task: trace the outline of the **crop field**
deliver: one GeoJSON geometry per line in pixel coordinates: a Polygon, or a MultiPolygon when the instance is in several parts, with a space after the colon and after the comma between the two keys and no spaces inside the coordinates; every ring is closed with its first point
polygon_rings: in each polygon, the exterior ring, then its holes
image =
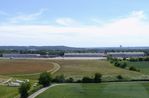
{"type": "Polygon", "coordinates": [[[43,60],[15,60],[11,59],[13,60],[0,60],[0,73],[1,75],[5,75],[20,74],[27,74],[41,72],[49,70],[53,68],[53,64],[51,62],[43,60]]]}
{"type": "Polygon", "coordinates": [[[14,98],[18,93],[18,88],[14,87],[0,86],[0,98],[14,98]]]}
{"type": "Polygon", "coordinates": [[[133,82],[135,83],[111,83],[93,84],[69,84],[59,85],[51,88],[46,91],[35,98],[149,98],[149,84],[147,83],[137,83],[133,82]]]}
{"type": "Polygon", "coordinates": [[[127,62],[128,64],[128,66],[133,66],[140,70],[140,72],[145,74],[149,74],[149,62],[145,61],[147,62],[143,61],[140,61],[142,62],[127,62]]]}

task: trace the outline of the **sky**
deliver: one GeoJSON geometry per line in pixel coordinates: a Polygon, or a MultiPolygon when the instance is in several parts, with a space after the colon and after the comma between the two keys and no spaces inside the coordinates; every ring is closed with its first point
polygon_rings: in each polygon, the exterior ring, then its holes
{"type": "Polygon", "coordinates": [[[149,0],[0,0],[0,46],[54,46],[61,45],[75,47],[118,47],[121,45],[125,47],[144,46],[149,46],[149,0]]]}

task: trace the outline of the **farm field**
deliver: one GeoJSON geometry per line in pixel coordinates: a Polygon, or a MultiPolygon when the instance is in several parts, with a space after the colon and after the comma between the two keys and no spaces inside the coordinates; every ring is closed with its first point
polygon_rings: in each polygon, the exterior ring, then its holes
{"type": "Polygon", "coordinates": [[[10,87],[4,86],[0,86],[0,98],[14,98],[17,94],[18,96],[18,88],[16,87],[10,87]]]}
{"type": "Polygon", "coordinates": [[[72,77],[76,79],[79,79],[83,77],[84,76],[92,76],[96,73],[101,73],[105,79],[112,78],[118,75],[123,75],[123,76],[128,78],[137,77],[142,75],[141,73],[127,70],[119,68],[116,67],[109,63],[108,61],[104,60],[26,60],[20,60],[14,59],[16,60],[0,60],[0,73],[1,75],[10,76],[10,77],[12,76],[16,78],[30,79],[37,80],[39,76],[39,74],[35,74],[45,71],[50,70],[55,67],[54,66],[55,63],[59,65],[60,67],[60,69],[55,72],[54,72],[53,76],[59,75],[63,74],[66,77],[72,77]]]}
{"type": "Polygon", "coordinates": [[[136,72],[127,70],[119,68],[116,67],[109,63],[108,61],[104,60],[57,60],[53,60],[50,62],[55,62],[59,64],[61,66],[60,70],[59,70],[53,75],[60,75],[62,74],[67,77],[80,78],[84,76],[92,76],[96,73],[100,73],[103,74],[104,77],[108,77],[120,75],[124,75],[123,76],[131,78],[132,77],[140,76],[143,74],[136,72]]]}
{"type": "Polygon", "coordinates": [[[149,84],[147,83],[137,83],[133,82],[135,83],[111,83],[93,84],[68,84],[60,85],[53,87],[49,89],[43,93],[37,96],[36,98],[149,98],[149,84]]]}
{"type": "Polygon", "coordinates": [[[15,60],[11,59],[13,60],[9,59],[11,60],[0,60],[0,74],[3,75],[10,75],[15,74],[13,75],[21,74],[25,74],[36,73],[45,71],[49,70],[53,68],[53,64],[51,62],[42,60],[17,60],[13,59],[15,60]]]}
{"type": "Polygon", "coordinates": [[[145,74],[149,74],[149,62],[145,61],[140,61],[142,62],[127,62],[128,66],[133,66],[140,70],[140,72],[145,74]]]}

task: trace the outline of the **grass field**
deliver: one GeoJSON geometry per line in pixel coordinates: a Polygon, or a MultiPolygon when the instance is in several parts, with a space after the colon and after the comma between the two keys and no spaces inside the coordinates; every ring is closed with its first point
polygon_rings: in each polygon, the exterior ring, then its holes
{"type": "Polygon", "coordinates": [[[125,77],[131,78],[132,77],[136,77],[142,75],[141,73],[136,72],[123,69],[115,67],[116,66],[111,65],[108,61],[94,60],[0,60],[0,74],[3,75],[13,76],[13,77],[17,78],[34,79],[34,80],[38,79],[39,75],[35,74],[32,74],[33,73],[45,71],[49,70],[53,68],[53,63],[56,63],[60,65],[60,69],[52,75],[54,75],[54,76],[63,74],[64,76],[68,77],[72,77],[76,79],[81,78],[84,76],[92,76],[96,73],[101,73],[106,79],[108,76],[108,79],[112,77],[114,77],[118,75],[122,75],[125,77]],[[33,75],[21,75],[23,74],[31,74],[33,75]]]}
{"type": "Polygon", "coordinates": [[[103,84],[73,84],[59,85],[51,88],[46,91],[35,98],[149,98],[149,84],[147,83],[105,83],[103,84]]]}
{"type": "Polygon", "coordinates": [[[0,86],[0,98],[14,98],[18,93],[18,88],[14,87],[0,86]]]}
{"type": "Polygon", "coordinates": [[[57,61],[52,61],[50,62],[55,62],[59,64],[61,66],[60,70],[59,70],[53,75],[58,75],[63,74],[67,77],[79,78],[85,76],[92,76],[96,73],[100,73],[104,75],[102,76],[111,76],[122,75],[126,77],[135,77],[141,75],[140,73],[127,70],[115,67],[116,66],[111,65],[108,61],[94,60],[55,60],[57,61]]]}
{"type": "Polygon", "coordinates": [[[133,66],[140,70],[142,72],[140,73],[149,74],[149,62],[145,61],[147,62],[143,61],[141,62],[127,62],[128,64],[128,66],[133,66]]]}

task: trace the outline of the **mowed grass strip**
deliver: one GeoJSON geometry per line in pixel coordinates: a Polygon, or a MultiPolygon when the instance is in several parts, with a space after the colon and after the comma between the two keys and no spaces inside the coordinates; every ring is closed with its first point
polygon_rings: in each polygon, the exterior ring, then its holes
{"type": "Polygon", "coordinates": [[[27,60],[23,59],[25,60],[9,59],[11,60],[0,60],[0,74],[3,75],[7,75],[11,74],[9,75],[16,74],[28,74],[40,72],[46,71],[52,69],[54,67],[52,63],[47,60],[27,60]]]}
{"type": "Polygon", "coordinates": [[[127,70],[115,67],[115,66],[111,64],[108,61],[104,60],[106,61],[96,60],[54,60],[56,61],[52,60],[51,61],[51,62],[55,62],[59,64],[61,66],[60,70],[59,70],[54,74],[56,75],[60,75],[62,74],[66,76],[67,77],[82,78],[84,76],[92,76],[96,73],[100,73],[104,75],[114,76],[121,75],[128,77],[132,77],[141,75],[141,73],[127,70]]]}
{"type": "Polygon", "coordinates": [[[0,98],[16,98],[14,97],[18,95],[18,88],[16,87],[10,87],[4,86],[0,86],[0,98]]]}
{"type": "Polygon", "coordinates": [[[149,98],[149,94],[147,90],[149,89],[149,86],[146,86],[142,83],[106,83],[102,84],[70,84],[60,85],[50,88],[46,91],[35,98],[149,98]]]}

